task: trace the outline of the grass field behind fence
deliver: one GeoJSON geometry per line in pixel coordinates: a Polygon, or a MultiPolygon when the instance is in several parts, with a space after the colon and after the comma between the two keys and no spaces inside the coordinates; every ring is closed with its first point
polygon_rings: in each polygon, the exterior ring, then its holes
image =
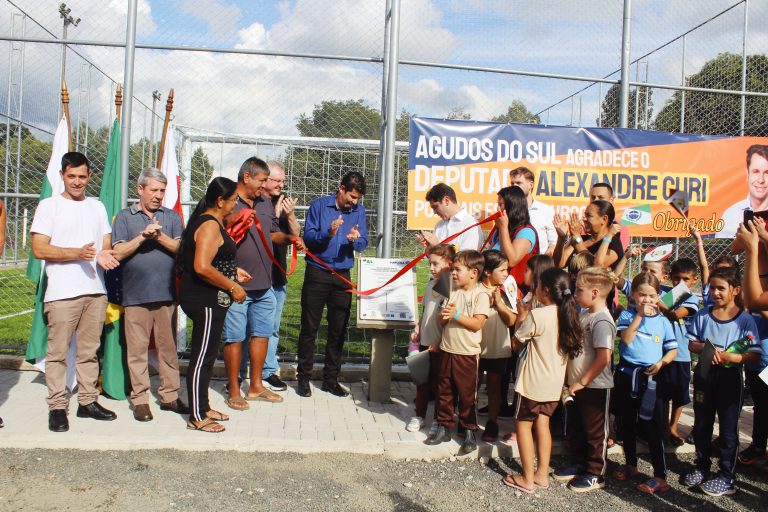
{"type": "MultiPolygon", "coordinates": [[[[35,286],[26,276],[24,268],[0,270],[0,353],[21,353],[27,341],[32,320],[32,311],[34,304],[35,286]]],[[[296,352],[300,326],[301,311],[300,300],[305,268],[304,258],[300,256],[295,273],[289,277],[288,291],[281,324],[279,353],[282,358],[291,360],[296,352]]],[[[353,294],[353,303],[347,340],[344,351],[346,361],[364,361],[369,357],[371,337],[369,331],[355,327],[356,309],[356,299],[353,294]]],[[[409,331],[395,331],[396,339],[395,359],[403,358],[407,349],[409,331]]],[[[429,276],[426,260],[417,266],[417,279],[419,296],[423,291],[429,276]]],[[[324,354],[327,326],[323,320],[318,334],[316,354],[324,354]]],[[[357,277],[357,265],[352,272],[353,282],[357,277]]]]}

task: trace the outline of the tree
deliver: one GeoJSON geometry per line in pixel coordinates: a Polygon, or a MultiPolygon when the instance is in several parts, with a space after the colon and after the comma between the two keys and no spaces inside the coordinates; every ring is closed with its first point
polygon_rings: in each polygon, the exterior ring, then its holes
{"type": "Polygon", "coordinates": [[[462,107],[453,107],[446,117],[447,119],[452,120],[471,120],[471,114],[464,111],[462,107]]]}
{"type": "Polygon", "coordinates": [[[540,116],[536,115],[529,111],[526,105],[520,99],[516,99],[511,102],[506,113],[494,117],[490,120],[494,122],[514,123],[537,124],[541,124],[540,116]]]}
{"type": "Polygon", "coordinates": [[[321,137],[351,139],[379,139],[381,116],[377,110],[364,104],[363,100],[329,101],[325,101],[315,106],[311,115],[304,114],[300,115],[296,126],[302,136],[309,137],[321,137]]]}
{"type": "MultiPolygon", "coordinates": [[[[651,124],[651,119],[653,111],[652,89],[644,87],[637,87],[630,91],[628,103],[628,127],[631,128],[647,129],[651,124]],[[636,116],[636,106],[639,113],[639,117],[636,116]]],[[[620,127],[620,84],[614,84],[607,92],[601,105],[601,116],[595,123],[602,127],[620,127]]]]}
{"type": "MultiPolygon", "coordinates": [[[[739,135],[740,129],[741,99],[739,95],[727,95],[723,94],[686,91],[685,96],[685,116],[683,128],[685,132],[715,135],[739,135]]],[[[721,53],[717,57],[706,62],[700,71],[686,78],[686,85],[696,87],[731,90],[741,90],[742,56],[731,53],[721,53]]],[[[766,135],[768,131],[768,97],[746,97],[745,114],[745,135],[766,135]]],[[[768,92],[768,55],[748,55],[747,60],[747,77],[746,90],[753,92],[768,92]]],[[[682,95],[681,91],[676,91],[659,113],[654,124],[655,130],[668,131],[681,131],[680,119],[682,95]]]]}
{"type": "Polygon", "coordinates": [[[200,200],[204,195],[215,170],[214,167],[205,153],[202,147],[197,147],[193,153],[191,167],[190,196],[192,200],[200,200]]]}

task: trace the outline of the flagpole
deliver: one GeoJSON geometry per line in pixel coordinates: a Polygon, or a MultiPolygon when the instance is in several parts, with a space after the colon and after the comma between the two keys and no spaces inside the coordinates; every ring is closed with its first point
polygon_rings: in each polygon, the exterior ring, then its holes
{"type": "Polygon", "coordinates": [[[129,179],[130,173],[130,150],[131,128],[135,52],[136,40],[136,25],[138,0],[130,0],[128,9],[126,35],[124,74],[124,101],[127,114],[122,120],[121,133],[121,170],[122,174],[120,194],[120,203],[124,208],[127,204],[129,179]]]}
{"type": "Polygon", "coordinates": [[[159,169],[161,166],[164,155],[164,151],[168,128],[170,120],[171,113],[173,109],[174,95],[174,90],[175,89],[171,88],[168,95],[166,103],[166,112],[164,120],[164,124],[160,144],[158,150],[157,159],[157,163],[156,167],[159,169]]]}
{"type": "Polygon", "coordinates": [[[72,151],[74,150],[72,138],[71,133],[72,133],[71,126],[69,107],[69,95],[65,80],[61,82],[61,100],[63,107],[64,114],[66,118],[67,122],[68,151],[72,151]]]}

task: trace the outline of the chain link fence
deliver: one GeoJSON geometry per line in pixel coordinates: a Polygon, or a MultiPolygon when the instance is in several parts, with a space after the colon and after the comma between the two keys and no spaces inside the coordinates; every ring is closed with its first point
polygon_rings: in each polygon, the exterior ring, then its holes
{"type": "MultiPolygon", "coordinates": [[[[167,90],[175,88],[174,115],[182,179],[189,184],[191,202],[199,199],[212,176],[233,176],[243,159],[253,155],[286,163],[286,191],[306,207],[313,198],[333,192],[346,170],[361,170],[369,182],[368,207],[372,254],[376,241],[382,95],[384,78],[386,0],[261,2],[256,6],[235,1],[207,0],[141,1],[138,13],[130,160],[132,197],[137,173],[156,159],[167,90]]],[[[431,0],[412,0],[401,4],[396,132],[393,257],[407,257],[419,253],[412,233],[405,229],[408,121],[413,115],[574,126],[618,126],[623,1],[504,2],[496,0],[442,3],[431,0]]],[[[69,0],[68,7],[83,20],[68,26],[65,64],[61,44],[52,44],[65,36],[57,0],[0,0],[0,162],[3,166],[1,196],[8,209],[7,239],[0,261],[0,346],[23,351],[31,319],[35,289],[24,276],[29,249],[29,227],[50,153],[50,142],[58,120],[60,79],[63,74],[68,86],[74,145],[92,160],[95,172],[88,193],[98,195],[110,129],[115,116],[114,92],[122,77],[127,9],[122,2],[107,5],[97,0],[69,0]]],[[[768,32],[768,2],[735,0],[669,1],[656,5],[634,2],[629,126],[643,129],[723,135],[766,135],[768,114],[768,61],[763,45],[768,32]]],[[[283,325],[281,353],[290,358],[298,334],[300,274],[292,279],[283,325]]],[[[364,361],[370,351],[368,333],[350,328],[347,361],[364,361]]],[[[727,242],[707,238],[705,244],[710,260],[728,251],[727,242]]],[[[695,245],[688,239],[674,240],[678,255],[696,258],[695,245]]],[[[403,356],[408,333],[398,332],[396,353],[403,356]]],[[[632,240],[646,247],[657,244],[656,239],[632,240]]],[[[630,276],[639,265],[635,260],[628,265],[630,276]]]]}

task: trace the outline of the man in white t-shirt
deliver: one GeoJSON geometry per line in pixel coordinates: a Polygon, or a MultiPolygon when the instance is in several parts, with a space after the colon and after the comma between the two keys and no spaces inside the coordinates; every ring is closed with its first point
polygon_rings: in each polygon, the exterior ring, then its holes
{"type": "MultiPolygon", "coordinates": [[[[417,234],[417,240],[423,245],[427,247],[438,244],[450,236],[460,232],[477,223],[477,220],[458,204],[455,192],[451,187],[444,183],[440,183],[433,186],[427,193],[426,198],[435,214],[439,216],[441,220],[436,224],[434,232],[422,231],[417,234]]],[[[478,250],[484,240],[481,226],[475,226],[451,241],[450,244],[458,247],[457,251],[464,250],[478,250]]]]}
{"type": "Polygon", "coordinates": [[[533,198],[532,190],[534,186],[534,175],[532,171],[526,167],[519,167],[510,172],[510,185],[520,187],[525,194],[528,204],[530,221],[539,236],[539,254],[545,254],[552,255],[557,241],[557,233],[554,227],[554,208],[533,198]]]}
{"type": "Polygon", "coordinates": [[[734,238],[739,225],[743,220],[744,210],[761,211],[768,210],[768,145],[755,144],[748,148],[746,159],[746,176],[748,188],[748,197],[732,205],[724,211],[722,218],[724,227],[721,231],[715,234],[715,238],[734,238]]]}
{"type": "Polygon", "coordinates": [[[66,393],[66,358],[73,335],[76,334],[77,352],[76,357],[78,388],[78,417],[113,421],[117,415],[98,404],[97,384],[99,371],[97,351],[105,317],[107,300],[103,269],[114,269],[119,265],[111,248],[111,230],[104,205],[97,200],[85,196],[85,190],[91,176],[90,163],[82,153],[68,152],[62,158],[60,175],[64,185],[64,192],[41,201],[37,207],[31,228],[32,238],[32,249],[36,258],[44,260],[47,283],[44,299],[44,311],[48,326],[48,341],[45,378],[48,389],[49,429],[55,432],[66,432],[69,427],[67,416],[69,399],[66,393]]]}

